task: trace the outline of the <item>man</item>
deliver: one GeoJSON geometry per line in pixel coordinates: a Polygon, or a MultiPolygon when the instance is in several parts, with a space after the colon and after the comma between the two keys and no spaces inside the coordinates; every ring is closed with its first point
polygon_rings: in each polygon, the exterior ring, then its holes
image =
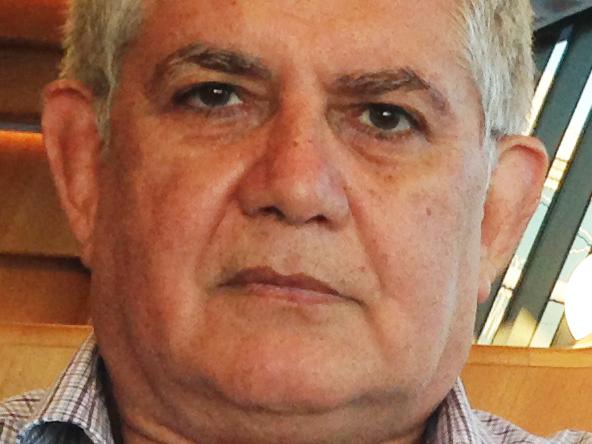
{"type": "MultiPolygon", "coordinates": [[[[81,247],[83,261],[92,271],[92,315],[96,338],[90,338],[54,389],[7,401],[2,410],[1,443],[306,443],[547,442],[491,416],[471,411],[458,378],[470,347],[476,303],[487,298],[491,283],[507,262],[537,202],[548,164],[544,148],[536,139],[520,136],[532,93],[531,12],[526,0],[421,0],[229,1],[79,0],[72,3],[63,78],[47,87],[43,123],[46,147],[62,203],[81,247]]],[[[567,431],[550,442],[592,442],[590,436],[567,431]]]]}

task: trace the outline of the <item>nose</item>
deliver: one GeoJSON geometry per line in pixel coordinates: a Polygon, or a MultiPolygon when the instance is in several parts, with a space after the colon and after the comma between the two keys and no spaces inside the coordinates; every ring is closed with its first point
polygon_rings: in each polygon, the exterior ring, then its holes
{"type": "Polygon", "coordinates": [[[276,116],[266,136],[264,154],[246,173],[241,181],[238,193],[240,204],[244,213],[252,217],[259,216],[270,216],[291,225],[300,225],[310,223],[320,223],[336,229],[346,223],[350,215],[350,208],[342,177],[337,167],[330,162],[327,153],[327,140],[324,141],[322,123],[323,119],[314,119],[302,113],[281,110],[276,116]]]}

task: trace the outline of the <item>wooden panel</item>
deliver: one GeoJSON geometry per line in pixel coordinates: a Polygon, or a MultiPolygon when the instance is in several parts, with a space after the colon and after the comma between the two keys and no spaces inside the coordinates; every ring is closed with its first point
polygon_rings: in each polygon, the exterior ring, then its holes
{"type": "Polygon", "coordinates": [[[464,370],[462,377],[474,407],[509,419],[527,430],[540,435],[548,435],[567,428],[592,431],[592,416],[589,412],[592,408],[592,349],[580,350],[534,349],[474,346],[468,364],[464,370]]]}
{"type": "Polygon", "coordinates": [[[61,51],[54,49],[48,49],[13,46],[0,46],[0,120],[16,122],[35,122],[39,121],[42,88],[48,83],[58,77],[59,66],[61,55],[61,51]]]}
{"type": "Polygon", "coordinates": [[[20,40],[51,45],[58,45],[60,40],[61,33],[60,29],[64,21],[66,14],[67,0],[2,0],[0,7],[0,38],[20,40]]]}
{"type": "Polygon", "coordinates": [[[78,247],[69,230],[65,216],[59,205],[45,156],[40,135],[23,133],[0,132],[0,253],[7,253],[33,255],[78,256],[78,247]]]}
{"type": "Polygon", "coordinates": [[[49,387],[63,370],[79,346],[90,333],[90,327],[32,325],[0,325],[0,400],[32,389],[49,387]]]}
{"type": "Polygon", "coordinates": [[[0,323],[47,323],[70,324],[86,324],[89,319],[88,297],[89,293],[89,276],[77,259],[45,258],[35,258],[23,256],[14,256],[0,255],[1,306],[0,315],[0,323]]]}
{"type": "Polygon", "coordinates": [[[498,346],[483,346],[473,345],[468,361],[467,365],[491,365],[523,367],[579,368],[588,368],[592,369],[592,349],[579,350],[563,349],[558,348],[554,349],[510,347],[498,346]]]}

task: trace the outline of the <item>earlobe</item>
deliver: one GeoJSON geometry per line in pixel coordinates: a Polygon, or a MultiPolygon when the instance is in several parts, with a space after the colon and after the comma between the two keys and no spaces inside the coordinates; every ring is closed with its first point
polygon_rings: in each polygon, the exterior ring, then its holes
{"type": "Polygon", "coordinates": [[[538,206],[548,166],[548,158],[543,144],[537,138],[524,136],[506,136],[498,141],[499,160],[493,176],[486,202],[482,226],[481,246],[482,250],[479,301],[484,302],[492,282],[507,264],[515,250],[531,217],[538,206]]]}
{"type": "Polygon", "coordinates": [[[71,229],[81,246],[83,260],[87,266],[91,267],[92,243],[95,217],[98,201],[98,172],[101,141],[97,128],[97,121],[92,102],[92,94],[79,82],[67,80],[59,80],[49,85],[44,92],[44,107],[42,119],[43,136],[49,162],[58,194],[69,221],[71,229]]]}

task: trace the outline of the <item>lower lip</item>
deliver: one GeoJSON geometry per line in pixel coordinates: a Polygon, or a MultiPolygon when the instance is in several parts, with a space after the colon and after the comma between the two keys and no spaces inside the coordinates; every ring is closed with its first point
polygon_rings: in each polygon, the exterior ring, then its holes
{"type": "Polygon", "coordinates": [[[336,295],[298,288],[290,287],[286,287],[264,284],[247,284],[245,285],[225,287],[243,295],[250,295],[272,300],[287,302],[295,304],[308,305],[323,305],[339,303],[343,303],[345,299],[336,295]]]}

